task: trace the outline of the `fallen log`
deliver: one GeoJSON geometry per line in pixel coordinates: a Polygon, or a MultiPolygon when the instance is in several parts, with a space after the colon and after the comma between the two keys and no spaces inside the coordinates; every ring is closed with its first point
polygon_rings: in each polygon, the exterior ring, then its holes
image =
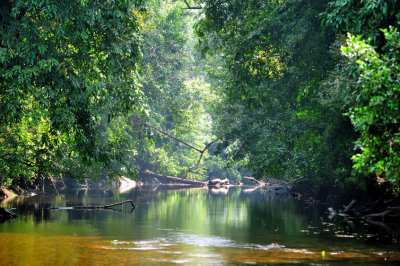
{"type": "MultiPolygon", "coordinates": [[[[82,209],[109,209],[112,207],[125,204],[126,203],[131,203],[132,207],[132,210],[135,209],[135,206],[132,200],[127,200],[125,201],[116,203],[107,205],[97,206],[76,206],[68,207],[68,209],[82,209]]],[[[49,209],[65,209],[65,207],[52,207],[49,209]]]]}

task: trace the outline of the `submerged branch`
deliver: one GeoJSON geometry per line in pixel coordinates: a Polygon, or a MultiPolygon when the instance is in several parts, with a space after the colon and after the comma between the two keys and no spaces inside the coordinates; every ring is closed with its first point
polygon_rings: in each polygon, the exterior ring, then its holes
{"type": "MultiPolygon", "coordinates": [[[[69,208],[74,209],[109,209],[112,207],[125,204],[126,203],[131,203],[132,207],[132,210],[135,209],[135,206],[132,200],[127,200],[125,201],[116,203],[107,205],[99,206],[74,206],[69,208]]],[[[49,209],[64,209],[64,207],[52,207],[49,209]]]]}

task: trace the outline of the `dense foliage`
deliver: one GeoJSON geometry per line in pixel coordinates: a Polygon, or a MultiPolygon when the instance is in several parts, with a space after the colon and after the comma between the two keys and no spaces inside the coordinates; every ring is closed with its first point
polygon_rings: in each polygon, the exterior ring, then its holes
{"type": "MultiPolygon", "coordinates": [[[[276,177],[291,180],[298,178],[308,178],[314,185],[334,191],[359,188],[365,189],[371,174],[394,181],[398,180],[399,155],[397,147],[398,137],[398,53],[397,32],[393,29],[389,31],[380,31],[390,25],[398,27],[399,1],[355,1],[349,0],[327,1],[229,1],[220,0],[216,1],[202,1],[204,16],[195,27],[200,38],[199,47],[203,53],[220,57],[228,74],[216,78],[224,79],[219,88],[225,99],[221,104],[216,118],[219,132],[228,132],[224,144],[219,147],[236,159],[244,159],[258,177],[276,177]],[[340,54],[340,46],[344,44],[345,34],[349,31],[354,34],[364,34],[364,38],[371,38],[370,45],[352,37],[347,48],[343,48],[348,60],[340,54]],[[361,170],[361,175],[352,171],[352,166],[361,170]]],[[[321,194],[327,195],[326,190],[320,189],[321,194]]]]}
{"type": "MultiPolygon", "coordinates": [[[[142,126],[146,123],[171,135],[200,150],[204,148],[206,144],[216,139],[212,126],[212,120],[213,108],[220,97],[211,87],[210,83],[206,76],[206,66],[200,55],[195,48],[195,36],[193,32],[193,25],[198,14],[181,9],[184,5],[178,1],[154,1],[147,6],[148,13],[145,22],[148,28],[143,35],[143,56],[141,74],[142,89],[148,115],[146,119],[136,119],[136,132],[140,132],[139,143],[138,163],[142,169],[148,169],[170,175],[192,178],[199,178],[218,173],[219,177],[228,174],[225,170],[227,162],[216,156],[211,156],[206,149],[200,161],[200,152],[150,127],[142,126]]],[[[234,177],[238,177],[238,173],[230,168],[229,174],[234,177]]]]}
{"type": "MultiPolygon", "coordinates": [[[[189,42],[192,38],[191,19],[191,14],[183,11],[178,3],[173,3],[161,1],[156,1],[148,7],[149,17],[146,21],[150,26],[149,30],[144,34],[142,69],[142,75],[143,91],[149,116],[146,122],[196,147],[201,148],[208,138],[212,137],[208,128],[210,122],[205,107],[206,96],[201,90],[208,90],[202,79],[193,69],[197,59],[189,42]]],[[[151,128],[143,128],[139,159],[141,167],[176,176],[183,175],[188,168],[196,164],[198,152],[169,137],[158,132],[151,128]]]]}
{"type": "Polygon", "coordinates": [[[343,48],[344,54],[349,58],[352,63],[359,65],[359,74],[356,88],[358,93],[355,101],[355,105],[351,107],[348,113],[356,130],[362,134],[356,143],[361,152],[353,156],[353,160],[357,169],[367,174],[375,174],[380,182],[385,181],[385,178],[399,186],[400,178],[400,128],[399,124],[400,114],[400,71],[399,67],[400,53],[400,34],[396,28],[392,27],[383,30],[387,42],[382,49],[382,53],[377,52],[375,48],[369,44],[361,40],[360,36],[356,37],[349,35],[348,46],[343,48]]]}
{"type": "Polygon", "coordinates": [[[311,187],[319,188],[319,196],[327,196],[328,192],[366,190],[369,185],[389,181],[395,189],[399,187],[400,144],[399,129],[400,2],[395,0],[293,0],[287,1],[251,0],[135,1],[9,1],[1,1],[0,12],[1,38],[0,51],[0,182],[4,183],[20,177],[24,179],[80,170],[89,173],[132,174],[138,169],[149,169],[171,175],[200,178],[215,176],[239,177],[239,170],[250,169],[257,178],[271,177],[289,180],[306,179],[311,187]],[[211,141],[219,142],[208,147],[211,141]]]}
{"type": "Polygon", "coordinates": [[[331,81],[335,82],[347,94],[346,99],[343,103],[355,129],[360,134],[355,147],[355,153],[352,158],[355,169],[365,176],[375,176],[379,183],[390,181],[394,188],[398,189],[399,183],[400,152],[398,146],[399,136],[398,114],[399,98],[399,52],[400,2],[395,0],[359,1],[336,0],[330,2],[327,11],[323,16],[326,23],[336,29],[338,35],[349,32],[347,43],[342,48],[343,54],[348,58],[338,64],[338,70],[345,73],[346,79],[331,77],[331,81]]]}
{"type": "Polygon", "coordinates": [[[304,177],[333,180],[343,178],[348,172],[350,155],[348,142],[352,141],[351,127],[349,122],[339,114],[333,112],[319,103],[319,83],[334,64],[329,54],[329,46],[334,37],[332,33],[321,26],[318,15],[325,10],[327,1],[291,1],[287,3],[264,1],[252,1],[248,2],[238,1],[208,1],[205,7],[205,17],[197,26],[197,32],[200,37],[200,47],[203,52],[219,53],[225,63],[228,73],[221,87],[222,92],[227,96],[221,106],[218,119],[221,132],[230,129],[224,144],[234,158],[245,159],[257,177],[274,177],[290,179],[304,177]],[[337,133],[343,131],[346,135],[341,136],[337,133]]]}
{"type": "Polygon", "coordinates": [[[126,145],[115,139],[109,139],[104,127],[104,119],[111,118],[133,108],[140,109],[139,101],[140,97],[137,70],[137,63],[140,57],[139,44],[140,40],[138,15],[140,1],[10,1],[1,1],[0,12],[0,113],[0,179],[3,183],[8,178],[31,178],[52,172],[57,165],[57,158],[69,160],[75,158],[84,163],[104,163],[107,167],[116,156],[121,145],[126,145]]]}

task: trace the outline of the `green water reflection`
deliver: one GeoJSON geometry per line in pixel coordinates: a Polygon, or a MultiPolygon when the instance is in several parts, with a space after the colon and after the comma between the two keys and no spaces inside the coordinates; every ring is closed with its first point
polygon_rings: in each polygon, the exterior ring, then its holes
{"type": "Polygon", "coordinates": [[[298,200],[287,197],[279,197],[267,191],[261,190],[248,193],[239,188],[231,188],[227,194],[214,194],[204,189],[173,191],[154,191],[150,189],[137,189],[121,195],[114,191],[76,191],[65,195],[49,196],[41,195],[16,199],[1,205],[13,209],[21,216],[17,220],[0,224],[0,264],[41,264],[45,263],[68,264],[107,264],[177,263],[192,264],[259,263],[348,263],[353,262],[373,264],[400,262],[399,246],[395,235],[370,229],[361,224],[354,227],[336,220],[330,220],[325,213],[326,206],[310,205],[298,200]],[[113,211],[107,210],[53,210],[48,207],[64,207],[80,205],[102,205],[124,200],[132,199],[138,207],[132,212],[129,206],[117,208],[113,211]],[[322,256],[322,251],[326,251],[326,256],[322,256]],[[377,238],[384,241],[376,242],[377,238]]]}

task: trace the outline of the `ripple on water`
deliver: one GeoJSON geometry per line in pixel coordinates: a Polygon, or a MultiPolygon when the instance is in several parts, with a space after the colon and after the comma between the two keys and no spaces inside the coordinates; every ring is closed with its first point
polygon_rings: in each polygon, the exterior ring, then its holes
{"type": "MultiPolygon", "coordinates": [[[[180,246],[184,245],[195,246],[202,248],[227,248],[244,249],[261,250],[268,251],[266,250],[276,249],[289,252],[296,252],[313,254],[313,252],[303,249],[290,249],[277,243],[273,243],[266,245],[242,243],[239,243],[229,239],[215,236],[203,236],[186,234],[179,232],[173,234],[166,238],[157,238],[152,240],[140,241],[121,241],[115,240],[111,241],[112,244],[119,247],[105,247],[103,248],[110,249],[144,250],[162,250],[171,246],[180,246]]],[[[196,256],[209,257],[217,255],[208,253],[206,254],[196,254],[196,256]]]]}
{"type": "Polygon", "coordinates": [[[171,260],[172,263],[180,264],[189,263],[193,261],[189,259],[188,259],[185,259],[181,260],[171,260]]]}
{"type": "Polygon", "coordinates": [[[204,236],[191,234],[187,234],[182,232],[170,232],[166,237],[140,241],[122,241],[114,240],[108,245],[102,247],[105,249],[112,249],[129,251],[146,252],[146,253],[137,253],[145,256],[151,256],[155,261],[182,264],[201,264],[242,263],[246,264],[259,263],[299,263],[321,261],[330,261],[355,259],[382,260],[391,255],[385,252],[380,252],[372,251],[366,253],[354,251],[332,250],[328,251],[321,256],[321,250],[315,249],[299,249],[287,247],[278,243],[273,243],[265,245],[237,242],[226,238],[215,236],[204,236]],[[150,252],[157,249],[157,252],[148,253],[146,251],[150,252]]]}
{"type": "Polygon", "coordinates": [[[237,245],[234,241],[220,237],[212,236],[205,236],[193,235],[181,233],[177,233],[171,240],[172,241],[180,244],[195,245],[201,247],[237,247],[237,245]]]}
{"type": "Polygon", "coordinates": [[[112,245],[119,246],[117,247],[110,247],[106,246],[102,248],[106,249],[114,249],[135,250],[156,250],[163,249],[163,247],[167,247],[173,245],[172,243],[166,243],[166,239],[153,239],[155,240],[137,241],[121,241],[115,240],[111,241],[112,245]]]}

